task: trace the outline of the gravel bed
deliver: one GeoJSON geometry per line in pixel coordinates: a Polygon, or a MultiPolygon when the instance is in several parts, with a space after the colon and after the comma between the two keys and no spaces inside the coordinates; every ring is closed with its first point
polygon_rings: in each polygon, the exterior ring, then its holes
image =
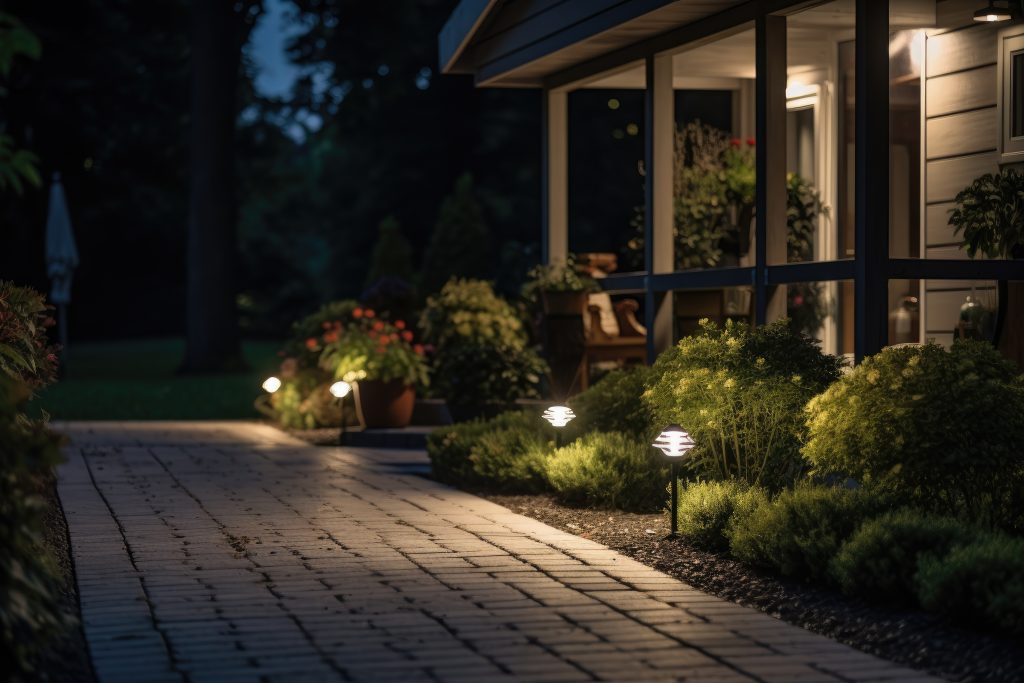
{"type": "Polygon", "coordinates": [[[599,542],[706,592],[741,605],[751,607],[795,625],[891,661],[955,681],[1006,683],[1024,682],[1024,647],[1010,640],[960,627],[945,618],[918,610],[877,606],[827,589],[770,575],[718,554],[694,548],[681,540],[668,539],[668,516],[663,514],[635,514],[612,510],[567,508],[545,495],[499,495],[476,492],[491,501],[565,531],[599,542]]]}

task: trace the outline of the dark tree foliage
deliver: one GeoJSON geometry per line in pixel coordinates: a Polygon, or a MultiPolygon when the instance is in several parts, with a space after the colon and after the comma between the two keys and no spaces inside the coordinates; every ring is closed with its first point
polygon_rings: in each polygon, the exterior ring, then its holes
{"type": "Polygon", "coordinates": [[[393,215],[389,215],[382,220],[378,227],[378,237],[373,249],[370,259],[370,266],[366,282],[367,287],[371,286],[383,277],[397,277],[411,283],[414,275],[413,254],[412,247],[403,234],[400,225],[393,215]]]}
{"type": "Polygon", "coordinates": [[[490,243],[489,229],[484,221],[482,209],[474,194],[472,178],[468,173],[458,179],[452,194],[444,199],[424,259],[419,286],[423,294],[428,295],[438,292],[451,277],[470,278],[484,278],[493,277],[496,263],[501,259],[490,243]]]}

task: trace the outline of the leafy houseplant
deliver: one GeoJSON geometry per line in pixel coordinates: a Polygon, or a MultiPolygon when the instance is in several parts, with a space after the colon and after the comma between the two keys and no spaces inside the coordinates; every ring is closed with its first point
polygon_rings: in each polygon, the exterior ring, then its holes
{"type": "MultiPolygon", "coordinates": [[[[983,174],[957,194],[949,221],[955,233],[962,236],[961,245],[973,259],[980,253],[991,258],[1024,259],[1024,175],[1013,169],[1005,169],[997,173],[983,174]]],[[[1005,356],[1024,368],[1024,332],[1022,328],[1024,296],[1024,283],[999,281],[999,311],[995,333],[996,344],[1005,356]]]]}
{"type": "Polygon", "coordinates": [[[524,299],[534,305],[540,304],[545,314],[582,314],[586,305],[586,295],[600,290],[596,280],[577,272],[574,255],[569,255],[565,263],[554,263],[537,265],[527,273],[528,281],[523,285],[521,293],[524,299]]]}
{"type": "Polygon", "coordinates": [[[424,346],[413,343],[414,335],[403,320],[390,321],[378,319],[374,309],[353,308],[349,320],[332,322],[321,335],[322,347],[319,364],[335,379],[358,383],[358,396],[367,427],[402,427],[409,424],[414,404],[416,387],[426,387],[429,381],[424,346]]]}

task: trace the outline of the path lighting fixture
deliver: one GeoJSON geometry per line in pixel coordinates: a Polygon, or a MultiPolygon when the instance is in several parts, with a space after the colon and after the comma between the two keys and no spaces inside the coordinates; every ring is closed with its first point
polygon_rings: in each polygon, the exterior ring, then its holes
{"type": "Polygon", "coordinates": [[[561,448],[561,428],[565,427],[568,423],[576,417],[575,413],[568,406],[560,405],[556,405],[548,408],[541,416],[559,431],[556,432],[556,445],[561,448]]]}
{"type": "Polygon", "coordinates": [[[275,376],[271,376],[264,381],[261,386],[268,393],[273,394],[281,388],[282,384],[281,380],[275,376]]]}
{"type": "Polygon", "coordinates": [[[668,538],[676,538],[678,534],[678,461],[685,456],[695,447],[695,442],[683,428],[677,424],[672,424],[665,428],[652,445],[660,450],[670,458],[671,470],[671,532],[668,538]]]}
{"type": "Polygon", "coordinates": [[[352,391],[352,384],[343,380],[341,380],[333,383],[328,390],[333,396],[339,399],[341,416],[340,417],[341,423],[338,442],[339,445],[344,445],[345,439],[347,418],[345,408],[346,403],[345,399],[352,391]]]}
{"type": "Polygon", "coordinates": [[[986,7],[980,9],[974,12],[974,21],[990,23],[1008,21],[1014,17],[1009,2],[999,2],[996,0],[989,0],[986,7]]]}

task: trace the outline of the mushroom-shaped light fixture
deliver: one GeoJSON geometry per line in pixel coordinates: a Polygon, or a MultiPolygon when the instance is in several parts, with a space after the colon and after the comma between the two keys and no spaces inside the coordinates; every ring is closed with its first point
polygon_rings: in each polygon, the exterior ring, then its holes
{"type": "Polygon", "coordinates": [[[281,388],[282,384],[281,380],[275,376],[271,376],[264,381],[261,386],[268,393],[273,394],[281,388]]]}
{"type": "Polygon", "coordinates": [[[548,408],[542,415],[553,427],[560,428],[565,426],[576,417],[575,413],[568,406],[560,405],[556,405],[548,408]]]}
{"type": "Polygon", "coordinates": [[[668,538],[676,538],[678,534],[678,463],[680,459],[688,454],[695,446],[695,442],[685,430],[677,424],[672,424],[665,428],[652,445],[660,450],[670,458],[671,494],[671,532],[668,538]]]}
{"type": "Polygon", "coordinates": [[[330,386],[329,391],[335,397],[341,399],[347,396],[351,392],[352,388],[351,383],[344,381],[337,381],[330,386]]]}

